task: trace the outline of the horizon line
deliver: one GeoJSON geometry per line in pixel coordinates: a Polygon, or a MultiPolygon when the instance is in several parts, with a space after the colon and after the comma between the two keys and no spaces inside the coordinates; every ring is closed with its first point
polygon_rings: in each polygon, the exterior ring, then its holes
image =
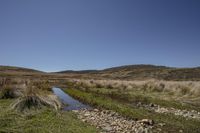
{"type": "Polygon", "coordinates": [[[127,64],[123,65],[119,65],[107,67],[102,68],[98,69],[66,69],[60,70],[50,71],[42,70],[38,68],[34,67],[36,68],[32,67],[25,66],[5,65],[0,65],[0,67],[16,67],[20,68],[29,69],[42,72],[49,73],[53,73],[67,71],[78,71],[76,72],[81,71],[99,71],[112,68],[124,67],[129,66],[141,66],[139,65],[148,66],[153,66],[160,67],[173,68],[182,69],[187,68],[191,69],[189,68],[199,68],[200,66],[197,66],[199,65],[189,67],[183,66],[170,66],[166,65],[150,64],[127,64]]]}

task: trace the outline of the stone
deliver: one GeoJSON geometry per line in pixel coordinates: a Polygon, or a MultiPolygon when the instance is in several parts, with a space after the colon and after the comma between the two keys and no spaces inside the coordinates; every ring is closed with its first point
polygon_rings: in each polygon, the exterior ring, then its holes
{"type": "Polygon", "coordinates": [[[108,125],[102,129],[106,130],[104,131],[112,131],[112,127],[108,125]]]}
{"type": "Polygon", "coordinates": [[[183,130],[179,130],[179,133],[183,133],[183,130]]]}
{"type": "Polygon", "coordinates": [[[152,103],[150,103],[150,107],[154,107],[156,106],[152,103]]]}
{"type": "Polygon", "coordinates": [[[84,116],[90,116],[90,114],[89,113],[85,113],[84,116]]]}
{"type": "Polygon", "coordinates": [[[99,112],[99,110],[98,109],[94,109],[95,112],[99,112]]]}
{"type": "Polygon", "coordinates": [[[78,113],[78,110],[72,110],[72,112],[77,113],[78,113]]]}
{"type": "Polygon", "coordinates": [[[148,125],[153,125],[154,123],[154,121],[149,119],[143,119],[139,121],[142,123],[148,125]]]}
{"type": "Polygon", "coordinates": [[[165,123],[159,123],[158,125],[162,127],[165,126],[165,123]]]}
{"type": "Polygon", "coordinates": [[[144,119],[139,121],[137,121],[133,119],[126,118],[113,111],[109,110],[103,110],[93,109],[87,110],[83,109],[81,110],[75,111],[77,114],[79,119],[92,125],[101,130],[103,130],[104,133],[133,133],[137,132],[140,133],[145,133],[150,130],[153,130],[153,121],[148,119],[144,119]]]}

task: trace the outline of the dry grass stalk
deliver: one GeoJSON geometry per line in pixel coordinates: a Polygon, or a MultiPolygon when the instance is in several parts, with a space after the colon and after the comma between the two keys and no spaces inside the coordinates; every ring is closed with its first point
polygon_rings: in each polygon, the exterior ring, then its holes
{"type": "Polygon", "coordinates": [[[172,81],[154,80],[136,81],[132,81],[114,80],[79,80],[75,79],[71,81],[74,82],[77,86],[81,86],[91,88],[103,88],[114,89],[129,90],[133,91],[135,90],[139,91],[154,92],[159,92],[170,93],[179,96],[192,96],[197,97],[195,96],[200,96],[200,82],[198,81],[172,81]]]}
{"type": "Polygon", "coordinates": [[[33,108],[35,109],[39,109],[43,107],[43,106],[47,106],[55,108],[57,110],[61,109],[62,105],[58,97],[54,95],[49,92],[45,91],[42,91],[32,86],[24,90],[23,95],[23,96],[18,98],[11,106],[12,109],[16,109],[17,110],[22,111],[33,108]]]}

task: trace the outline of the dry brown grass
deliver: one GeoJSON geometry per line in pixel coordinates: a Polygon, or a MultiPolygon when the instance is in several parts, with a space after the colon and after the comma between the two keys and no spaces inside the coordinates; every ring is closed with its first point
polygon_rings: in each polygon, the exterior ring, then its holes
{"type": "Polygon", "coordinates": [[[21,89],[25,87],[25,81],[23,81],[20,79],[16,79],[4,78],[0,78],[0,98],[2,99],[11,98],[15,98],[21,96],[21,89]]]}
{"type": "Polygon", "coordinates": [[[43,106],[47,106],[55,108],[57,110],[61,109],[62,105],[60,101],[57,96],[56,96],[51,93],[46,91],[42,91],[38,89],[37,90],[34,86],[30,86],[23,91],[23,95],[16,100],[11,106],[12,109],[17,109],[15,110],[23,111],[25,110],[34,108],[35,109],[39,109],[43,107],[43,106]]]}
{"type": "Polygon", "coordinates": [[[172,95],[181,96],[191,96],[196,97],[200,96],[200,82],[198,81],[172,81],[154,80],[136,81],[132,81],[114,80],[76,80],[78,79],[72,81],[77,85],[84,87],[95,88],[102,88],[113,89],[130,90],[134,91],[153,92],[159,92],[168,93],[172,95]]]}
{"type": "Polygon", "coordinates": [[[22,95],[21,91],[19,89],[13,88],[9,86],[4,86],[0,92],[0,99],[1,99],[16,98],[22,95]]]}
{"type": "Polygon", "coordinates": [[[33,80],[20,78],[0,78],[0,98],[5,98],[3,99],[10,98],[17,98],[17,100],[13,103],[11,107],[18,110],[23,111],[27,109],[35,108],[38,109],[44,107],[42,106],[47,106],[55,108],[57,110],[61,108],[62,106],[61,102],[60,101],[57,96],[53,95],[53,94],[51,91],[51,87],[48,82],[47,80],[36,80],[38,79],[33,80]]]}

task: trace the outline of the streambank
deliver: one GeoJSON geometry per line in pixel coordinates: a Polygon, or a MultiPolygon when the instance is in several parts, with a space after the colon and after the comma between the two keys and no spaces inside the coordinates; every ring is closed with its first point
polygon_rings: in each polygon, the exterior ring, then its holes
{"type": "Polygon", "coordinates": [[[53,93],[60,98],[61,101],[65,104],[64,109],[65,110],[74,110],[87,109],[91,109],[91,106],[90,106],[86,104],[82,103],[79,101],[75,99],[63,91],[62,89],[54,87],[55,88],[52,88],[53,93]]]}

